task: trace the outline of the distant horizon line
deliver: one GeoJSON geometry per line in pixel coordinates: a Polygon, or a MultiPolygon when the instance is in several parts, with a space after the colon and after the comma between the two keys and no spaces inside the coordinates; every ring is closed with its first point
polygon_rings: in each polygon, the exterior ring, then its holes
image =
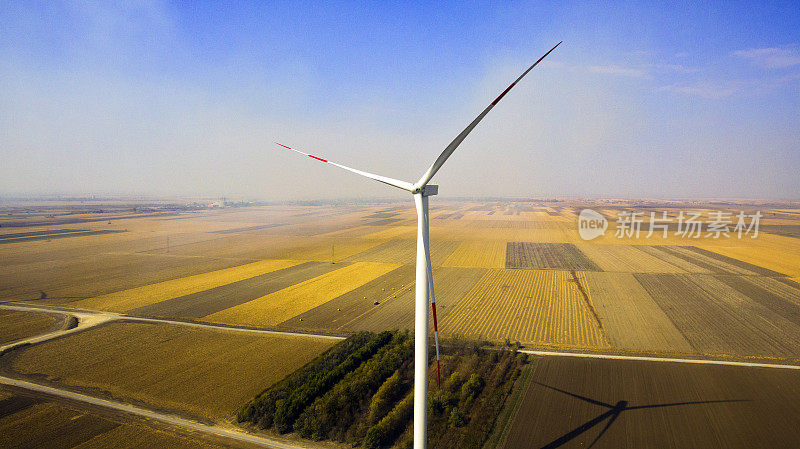
{"type": "MultiPolygon", "coordinates": [[[[271,204],[352,203],[368,203],[372,202],[387,203],[405,203],[408,199],[397,197],[347,197],[335,198],[271,200],[247,195],[168,195],[146,194],[69,194],[65,193],[35,194],[14,194],[8,195],[0,194],[0,204],[10,202],[20,202],[53,201],[71,203],[78,202],[129,201],[134,202],[177,203],[188,204],[201,202],[205,203],[226,202],[243,204],[247,203],[267,205],[271,204]]],[[[525,195],[507,196],[470,196],[438,196],[436,200],[445,201],[527,202],[551,202],[584,201],[613,203],[648,202],[704,203],[735,204],[766,203],[800,203],[800,198],[738,197],[717,197],[713,196],[673,197],[606,195],[557,195],[529,196],[525,195]]]]}

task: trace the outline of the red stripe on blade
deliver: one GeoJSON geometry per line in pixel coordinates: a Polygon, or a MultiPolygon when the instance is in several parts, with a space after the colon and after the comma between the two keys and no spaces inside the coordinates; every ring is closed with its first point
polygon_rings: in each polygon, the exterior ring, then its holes
{"type": "Polygon", "coordinates": [[[291,150],[292,148],[282,144],[275,142],[276,144],[280,146],[291,150]]]}
{"type": "Polygon", "coordinates": [[[328,163],[326,162],[329,162],[325,159],[312,155],[309,154],[308,156],[315,159],[320,161],[328,163]]]}
{"type": "Polygon", "coordinates": [[[516,82],[514,82],[504,91],[490,104],[495,105],[515,86],[516,82]]]}
{"type": "Polygon", "coordinates": [[[438,331],[438,325],[437,320],[436,307],[435,302],[433,302],[431,303],[432,307],[432,312],[434,324],[434,329],[437,333],[438,331]]]}

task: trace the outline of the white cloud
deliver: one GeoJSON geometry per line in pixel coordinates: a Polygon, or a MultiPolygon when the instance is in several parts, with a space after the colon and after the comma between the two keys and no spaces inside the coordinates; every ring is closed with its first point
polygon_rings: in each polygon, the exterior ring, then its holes
{"type": "Polygon", "coordinates": [[[740,50],[735,51],[730,54],[748,60],[754,64],[770,69],[786,68],[800,64],[800,53],[794,48],[779,48],[774,47],[770,48],[763,48],[740,50]]]}
{"type": "Polygon", "coordinates": [[[647,72],[640,69],[624,67],[611,64],[613,65],[597,66],[589,66],[588,68],[589,72],[596,73],[630,77],[641,78],[646,76],[647,72]]]}

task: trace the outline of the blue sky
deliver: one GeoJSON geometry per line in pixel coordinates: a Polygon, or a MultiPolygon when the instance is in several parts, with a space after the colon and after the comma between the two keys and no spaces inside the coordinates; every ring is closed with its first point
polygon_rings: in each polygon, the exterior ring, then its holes
{"type": "Polygon", "coordinates": [[[645,6],[641,3],[589,3],[499,2],[382,4],[245,2],[223,8],[212,3],[126,2],[5,2],[0,10],[0,194],[51,193],[88,194],[220,195],[270,199],[299,199],[398,196],[396,192],[274,147],[273,139],[363,169],[407,180],[416,179],[452,139],[531,62],[559,41],[565,42],[510,93],[467,139],[435,179],[443,196],[559,196],[800,198],[800,9],[795,2],[761,4],[756,2],[678,3],[645,6]]]}

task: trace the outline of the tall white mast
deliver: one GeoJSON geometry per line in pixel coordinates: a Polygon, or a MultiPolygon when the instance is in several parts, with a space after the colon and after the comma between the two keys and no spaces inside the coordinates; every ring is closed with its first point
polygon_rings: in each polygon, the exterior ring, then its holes
{"type": "Polygon", "coordinates": [[[427,301],[431,301],[436,348],[437,374],[439,369],[438,325],[437,323],[429,241],[429,227],[428,198],[438,193],[438,186],[429,184],[432,178],[455,150],[484,117],[518,82],[562,42],[559,42],[526,70],[512,83],[463,130],[443,151],[436,160],[415,184],[351,168],[276,142],[280,146],[325,163],[331,164],[349,171],[412,193],[415,203],[418,218],[417,241],[416,270],[415,325],[414,422],[413,420],[414,449],[425,449],[427,444],[427,434],[428,346],[428,316],[427,301]]]}

